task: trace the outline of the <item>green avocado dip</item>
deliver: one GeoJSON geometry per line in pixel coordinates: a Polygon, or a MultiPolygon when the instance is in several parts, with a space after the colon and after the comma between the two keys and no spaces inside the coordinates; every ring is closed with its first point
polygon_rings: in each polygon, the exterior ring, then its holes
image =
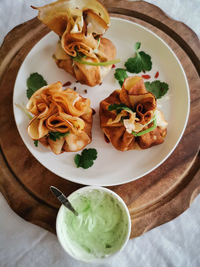
{"type": "Polygon", "coordinates": [[[118,251],[122,247],[126,240],[129,229],[128,225],[129,219],[125,209],[121,202],[114,196],[110,193],[103,190],[93,189],[75,193],[68,198],[79,215],[75,216],[72,212],[66,209],[63,215],[62,234],[62,239],[67,245],[68,250],[72,256],[78,259],[87,260],[106,257],[118,251]]]}

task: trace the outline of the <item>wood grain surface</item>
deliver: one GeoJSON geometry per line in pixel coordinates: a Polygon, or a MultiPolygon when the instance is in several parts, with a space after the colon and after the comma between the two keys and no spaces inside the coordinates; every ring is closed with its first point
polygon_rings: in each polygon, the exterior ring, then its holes
{"type": "MultiPolygon", "coordinates": [[[[142,25],[159,35],[174,51],[184,67],[189,83],[191,96],[191,107],[188,125],[180,142],[176,149],[168,159],[158,168],[149,174],[133,182],[118,186],[109,187],[122,197],[128,206],[132,221],[132,232],[131,237],[136,237],[157,226],[171,220],[188,208],[193,200],[200,191],[200,162],[199,151],[200,129],[200,96],[199,92],[200,84],[199,76],[200,72],[200,44],[198,38],[187,26],[168,17],[158,8],[145,2],[111,1],[102,1],[112,16],[122,17],[142,25]]],[[[49,190],[49,185],[54,185],[63,190],[67,195],[82,186],[60,178],[46,169],[31,155],[21,139],[17,130],[13,116],[12,99],[14,84],[19,69],[26,55],[31,49],[49,30],[35,18],[14,28],[6,37],[0,50],[0,88],[1,92],[0,103],[0,143],[1,147],[0,160],[1,167],[0,172],[0,189],[13,210],[25,219],[55,233],[55,222],[59,204],[49,190]]]]}

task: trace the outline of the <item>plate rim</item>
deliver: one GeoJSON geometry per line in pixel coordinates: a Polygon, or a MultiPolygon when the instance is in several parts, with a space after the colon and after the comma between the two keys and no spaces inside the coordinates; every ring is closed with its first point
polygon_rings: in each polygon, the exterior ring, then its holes
{"type": "MultiPolygon", "coordinates": [[[[51,31],[46,34],[39,40],[34,45],[29,51],[25,57],[18,70],[13,89],[13,98],[12,96],[13,104],[13,111],[15,123],[17,127],[18,132],[23,142],[28,150],[37,161],[45,168],[59,177],[68,181],[79,184],[83,185],[94,186],[114,186],[121,185],[132,182],[141,178],[151,173],[156,169],[160,167],[171,155],[177,147],[178,146],[187,126],[190,113],[190,89],[186,73],[178,57],[169,45],[158,35],[151,30],[144,26],[140,24],[127,19],[110,15],[112,16],[110,16],[112,20],[119,20],[124,21],[130,24],[133,24],[140,28],[148,32],[158,39],[171,53],[176,60],[182,73],[184,78],[184,82],[186,86],[187,98],[187,111],[185,120],[184,125],[182,129],[178,139],[177,139],[176,143],[169,153],[157,164],[152,168],[141,175],[139,175],[134,178],[126,179],[126,180],[122,182],[112,183],[85,183],[79,175],[75,178],[67,177],[62,176],[54,171],[45,166],[32,152],[28,147],[25,142],[20,131],[17,123],[16,120],[15,108],[14,95],[16,84],[18,78],[18,74],[24,62],[34,47],[44,38],[49,34],[53,31],[51,31]],[[76,181],[72,180],[76,178],[76,181]]],[[[81,151],[76,151],[79,152],[81,151]]]]}

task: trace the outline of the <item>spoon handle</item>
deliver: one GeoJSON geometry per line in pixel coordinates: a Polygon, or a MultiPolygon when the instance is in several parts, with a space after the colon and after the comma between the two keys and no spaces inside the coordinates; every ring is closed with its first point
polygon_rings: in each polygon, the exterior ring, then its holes
{"type": "Polygon", "coordinates": [[[78,213],[73,207],[65,195],[58,189],[54,186],[50,186],[50,189],[51,191],[63,205],[71,211],[77,216],[78,216],[78,213]]]}

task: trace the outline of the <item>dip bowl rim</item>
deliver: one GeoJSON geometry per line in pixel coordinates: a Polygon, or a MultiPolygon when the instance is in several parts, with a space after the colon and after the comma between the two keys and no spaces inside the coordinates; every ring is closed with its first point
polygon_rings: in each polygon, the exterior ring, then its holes
{"type": "Polygon", "coordinates": [[[64,205],[61,205],[58,212],[56,219],[56,232],[58,240],[61,246],[67,254],[71,256],[73,258],[80,261],[90,263],[103,263],[103,262],[119,253],[124,249],[127,244],[129,239],[130,239],[131,229],[131,220],[129,211],[127,206],[124,201],[118,194],[111,190],[107,188],[100,186],[85,186],[71,193],[68,197],[69,198],[78,193],[81,193],[93,190],[97,190],[101,191],[106,192],[109,194],[119,202],[124,210],[126,215],[127,215],[127,234],[125,240],[119,250],[116,251],[103,258],[94,258],[88,259],[77,257],[71,253],[70,252],[66,247],[64,239],[62,236],[62,230],[61,232],[62,224],[63,213],[65,209],[66,209],[64,205]]]}

